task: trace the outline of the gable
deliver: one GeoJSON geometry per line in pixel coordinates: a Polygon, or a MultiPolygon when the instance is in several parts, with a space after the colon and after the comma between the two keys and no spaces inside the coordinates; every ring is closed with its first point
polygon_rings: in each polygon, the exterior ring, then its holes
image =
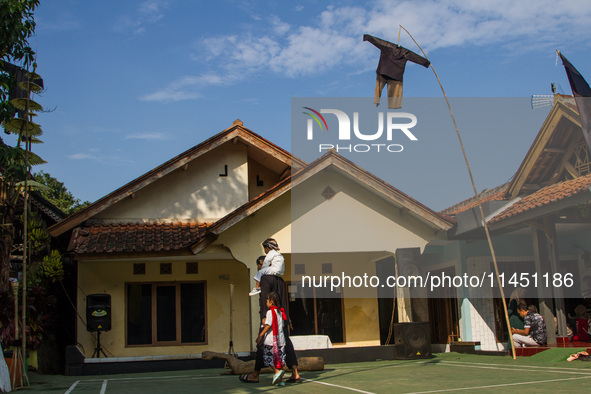
{"type": "Polygon", "coordinates": [[[290,176],[292,167],[297,170],[305,166],[304,162],[242,126],[242,121],[236,120],[233,126],[152,170],[95,202],[85,209],[65,219],[49,229],[52,236],[58,236],[86,221],[146,219],[147,220],[207,220],[221,217],[271,186],[281,179],[290,176]],[[227,182],[226,187],[217,177],[226,173],[226,165],[232,182],[227,182]],[[196,164],[206,167],[205,172],[200,174],[196,164]],[[206,160],[199,160],[207,155],[215,161],[210,163],[206,160]],[[213,198],[207,201],[198,199],[204,196],[213,198]],[[264,182],[258,187],[257,177],[264,182]],[[196,180],[200,180],[200,184],[192,184],[196,180]],[[252,163],[253,171],[247,169],[252,163]],[[209,206],[211,200],[213,205],[209,206]]]}
{"type": "Polygon", "coordinates": [[[540,130],[510,185],[507,194],[507,199],[512,199],[522,195],[531,193],[552,184],[585,175],[591,172],[588,148],[583,137],[578,114],[575,109],[574,102],[570,103],[568,97],[557,97],[556,101],[540,130]]]}
{"type": "Polygon", "coordinates": [[[230,144],[220,146],[189,162],[184,166],[151,183],[124,199],[115,203],[93,217],[92,221],[127,223],[141,222],[174,221],[214,222],[248,201],[248,162],[245,144],[230,144]]]}

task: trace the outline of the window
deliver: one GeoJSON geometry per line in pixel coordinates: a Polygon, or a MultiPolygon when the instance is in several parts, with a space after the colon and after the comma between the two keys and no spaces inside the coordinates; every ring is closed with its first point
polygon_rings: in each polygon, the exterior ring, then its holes
{"type": "Polygon", "coordinates": [[[293,328],[291,335],[328,335],[332,343],[340,343],[344,342],[344,336],[343,311],[342,298],[328,298],[323,296],[323,292],[329,291],[324,288],[302,288],[300,283],[292,283],[288,285],[289,307],[289,314],[293,328]]]}
{"type": "Polygon", "coordinates": [[[187,262],[186,265],[186,274],[198,274],[198,263],[196,262],[187,262]]]}
{"type": "Polygon", "coordinates": [[[161,263],[160,266],[160,274],[163,275],[172,274],[172,263],[161,263]]]}
{"type": "Polygon", "coordinates": [[[174,345],[200,343],[206,343],[206,287],[204,282],[185,282],[181,283],[131,283],[126,285],[127,325],[127,346],[148,345],[174,345]]]}
{"type": "Polygon", "coordinates": [[[145,275],[146,272],[145,267],[145,263],[134,263],[133,266],[133,274],[136,275],[145,275]]]}

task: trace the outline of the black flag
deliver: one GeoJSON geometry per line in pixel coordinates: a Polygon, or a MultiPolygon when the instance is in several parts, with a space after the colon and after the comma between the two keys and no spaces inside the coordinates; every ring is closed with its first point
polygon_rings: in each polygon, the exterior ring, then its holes
{"type": "Polygon", "coordinates": [[[569,61],[558,51],[557,51],[562,60],[564,66],[568,77],[578,110],[580,117],[582,130],[587,143],[588,148],[591,150],[591,89],[586,81],[583,77],[569,61]]]}

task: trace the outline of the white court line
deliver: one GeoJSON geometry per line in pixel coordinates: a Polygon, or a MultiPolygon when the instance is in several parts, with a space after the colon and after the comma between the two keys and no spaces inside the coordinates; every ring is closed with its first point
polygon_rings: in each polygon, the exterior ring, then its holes
{"type": "MultiPolygon", "coordinates": [[[[211,379],[226,378],[232,376],[236,376],[237,379],[239,375],[229,375],[227,376],[222,376],[200,377],[186,377],[178,380],[198,380],[211,379]]],[[[172,379],[177,379],[177,377],[169,377],[159,378],[155,377],[150,380],[146,379],[142,380],[142,382],[148,382],[146,383],[161,381],[169,381],[172,379]]],[[[139,383],[141,382],[129,380],[120,380],[116,383],[128,384],[126,383],[139,383]]],[[[111,382],[113,382],[113,379],[110,379],[111,382]]]]}
{"type": "Polygon", "coordinates": [[[591,378],[591,374],[590,376],[578,377],[566,378],[546,380],[538,380],[527,382],[522,382],[502,384],[494,385],[481,386],[458,388],[452,388],[448,389],[427,391],[408,393],[406,394],[422,394],[443,392],[472,390],[492,388],[505,387],[521,385],[526,385],[543,384],[551,382],[556,382],[574,380],[586,379],[591,378]]]}
{"type": "MultiPolygon", "coordinates": [[[[464,367],[474,368],[489,369],[506,370],[515,371],[517,370],[521,372],[542,372],[538,370],[534,369],[527,369],[530,367],[512,366],[501,366],[493,364],[461,364],[454,361],[453,365],[464,367]]],[[[586,375],[591,377],[591,371],[578,371],[555,369],[551,369],[549,370],[544,370],[543,372],[552,373],[565,374],[571,374],[586,375]]],[[[441,362],[434,365],[439,365],[448,364],[447,360],[441,362]]]]}
{"type": "Polygon", "coordinates": [[[412,362],[414,363],[394,364],[386,364],[377,366],[351,367],[342,368],[338,367],[328,368],[327,369],[325,365],[325,371],[329,370],[340,371],[366,371],[373,370],[377,368],[398,368],[409,367],[413,366],[417,364],[421,364],[424,362],[412,362]]]}
{"type": "Polygon", "coordinates": [[[101,387],[100,394],[105,394],[107,386],[107,384],[108,380],[104,379],[106,380],[103,380],[103,383],[101,387]]]}
{"type": "Polygon", "coordinates": [[[64,393],[66,394],[70,394],[78,384],[81,381],[79,380],[75,382],[70,386],[70,388],[64,393]]]}
{"type": "Polygon", "coordinates": [[[374,394],[374,393],[357,389],[349,387],[323,382],[302,378],[303,381],[329,386],[338,388],[357,392],[367,394],[374,394]]]}
{"type": "MultiPolygon", "coordinates": [[[[120,378],[113,378],[107,379],[112,382],[115,381],[124,381],[157,380],[163,380],[184,378],[193,379],[223,378],[229,376],[239,376],[237,375],[205,375],[201,376],[191,375],[181,375],[177,376],[171,375],[172,376],[152,377],[142,377],[120,378]]],[[[83,383],[90,383],[103,382],[103,379],[90,379],[81,381],[79,382],[83,383]]]]}
{"type": "MultiPolygon", "coordinates": [[[[521,365],[512,366],[512,367],[517,368],[522,368],[543,369],[557,370],[558,371],[563,370],[567,371],[569,370],[576,371],[580,371],[584,368],[569,368],[551,367],[541,366],[521,365]]],[[[468,363],[471,365],[477,365],[496,366],[500,366],[500,364],[488,363],[468,363]]],[[[450,361],[444,360],[440,362],[465,365],[469,362],[454,361],[450,361]]],[[[589,372],[591,373],[591,369],[589,372]]]]}

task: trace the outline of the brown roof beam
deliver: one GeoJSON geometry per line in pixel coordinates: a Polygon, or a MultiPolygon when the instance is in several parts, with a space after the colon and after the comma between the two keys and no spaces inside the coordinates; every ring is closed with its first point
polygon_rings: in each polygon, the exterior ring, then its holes
{"type": "Polygon", "coordinates": [[[556,147],[545,147],[543,151],[549,153],[565,153],[568,151],[564,148],[556,147]]]}

